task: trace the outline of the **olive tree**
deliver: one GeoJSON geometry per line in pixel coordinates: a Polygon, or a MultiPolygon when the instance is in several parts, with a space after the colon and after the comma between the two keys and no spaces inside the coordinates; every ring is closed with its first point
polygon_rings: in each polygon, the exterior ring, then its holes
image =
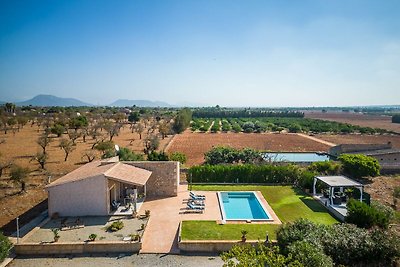
{"type": "Polygon", "coordinates": [[[71,140],[66,139],[62,139],[60,142],[59,147],[64,150],[65,154],[64,162],[65,161],[67,161],[67,159],[70,153],[76,148],[71,140]]]}
{"type": "Polygon", "coordinates": [[[14,165],[11,167],[10,174],[10,180],[17,184],[20,184],[21,188],[21,192],[24,192],[26,189],[26,179],[28,175],[29,171],[29,169],[22,167],[18,165],[14,165]]]}
{"type": "Polygon", "coordinates": [[[46,154],[46,148],[51,142],[52,141],[49,136],[45,133],[43,134],[38,138],[37,142],[39,146],[43,149],[43,153],[46,154]]]}

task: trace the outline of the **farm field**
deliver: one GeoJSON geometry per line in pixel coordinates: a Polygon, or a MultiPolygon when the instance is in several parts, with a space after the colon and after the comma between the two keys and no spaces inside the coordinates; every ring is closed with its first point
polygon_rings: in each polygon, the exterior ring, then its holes
{"type": "MultiPolygon", "coordinates": [[[[19,194],[20,188],[18,185],[13,185],[8,178],[8,173],[4,173],[0,179],[0,227],[4,226],[17,216],[25,212],[47,198],[47,194],[43,188],[47,182],[48,176],[52,177],[52,181],[79,167],[83,164],[87,162],[85,158],[81,158],[84,151],[90,149],[93,143],[91,137],[87,137],[85,144],[82,138],[77,139],[76,149],[72,151],[65,163],[64,158],[65,155],[62,149],[58,146],[61,138],[69,138],[66,134],[59,138],[53,137],[49,147],[45,150],[49,153],[49,158],[46,166],[46,170],[41,170],[37,161],[31,161],[32,156],[42,150],[36,142],[43,130],[38,131],[36,126],[27,125],[14,135],[11,131],[8,134],[0,133],[0,140],[2,140],[0,145],[1,161],[6,162],[11,161],[21,166],[29,168],[30,172],[26,185],[27,189],[27,193],[19,194]]],[[[135,132],[132,134],[128,124],[121,129],[120,135],[114,137],[113,141],[121,147],[127,147],[133,151],[143,153],[143,140],[146,136],[146,130],[142,135],[142,140],[139,139],[139,135],[135,132]]],[[[173,136],[169,136],[164,139],[160,139],[160,150],[164,149],[173,136]]],[[[97,151],[97,160],[101,154],[97,151]]]]}
{"type": "Polygon", "coordinates": [[[333,121],[294,117],[269,117],[247,118],[194,118],[190,125],[190,129],[194,132],[210,132],[214,133],[218,132],[253,133],[276,132],[282,132],[297,133],[301,132],[306,133],[358,133],[366,134],[387,133],[389,130],[375,127],[363,127],[356,125],[333,121]]]}
{"type": "Polygon", "coordinates": [[[363,144],[382,143],[392,142],[394,148],[400,148],[400,135],[367,135],[353,134],[339,135],[323,134],[319,134],[314,136],[317,138],[330,142],[338,144],[354,144],[358,143],[363,144]]]}
{"type": "Polygon", "coordinates": [[[253,133],[249,134],[245,133],[193,133],[187,129],[184,133],[176,135],[171,142],[167,149],[167,152],[181,152],[187,155],[187,165],[190,166],[203,163],[204,159],[204,153],[208,151],[213,147],[222,145],[237,148],[244,148],[248,147],[260,150],[279,151],[292,151],[296,152],[319,151],[327,151],[329,146],[303,137],[296,134],[253,133]]]}
{"type": "Polygon", "coordinates": [[[400,133],[400,124],[392,123],[390,116],[369,115],[354,113],[346,113],[340,112],[332,113],[334,112],[329,113],[315,112],[305,112],[305,118],[319,119],[344,123],[347,123],[364,127],[379,128],[400,133]]]}

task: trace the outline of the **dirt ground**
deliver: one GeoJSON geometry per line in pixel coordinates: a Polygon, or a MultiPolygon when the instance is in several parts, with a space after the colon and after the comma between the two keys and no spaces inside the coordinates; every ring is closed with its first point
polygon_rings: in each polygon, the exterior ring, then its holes
{"type": "MultiPolygon", "coordinates": [[[[371,194],[372,199],[376,200],[384,204],[389,206],[393,206],[393,196],[394,188],[399,187],[400,187],[400,175],[395,175],[391,176],[384,176],[376,177],[372,179],[372,183],[365,186],[365,191],[371,194]]],[[[397,205],[397,210],[400,211],[400,203],[398,204],[397,205]]]]}
{"type": "Polygon", "coordinates": [[[181,152],[187,155],[188,160],[186,165],[191,166],[202,163],[204,160],[204,153],[210,150],[212,147],[220,145],[229,146],[236,148],[245,148],[247,147],[262,150],[293,152],[320,151],[327,151],[329,146],[303,137],[296,134],[282,134],[264,133],[258,134],[254,133],[250,134],[244,133],[193,133],[188,130],[183,133],[176,135],[167,148],[167,152],[181,152]]]}
{"type": "Polygon", "coordinates": [[[314,136],[318,138],[329,142],[330,142],[338,144],[350,144],[352,143],[357,144],[355,143],[364,144],[370,144],[374,143],[380,144],[391,142],[394,148],[400,148],[400,135],[365,135],[357,134],[335,135],[323,134],[319,134],[314,136]]]}
{"type": "Polygon", "coordinates": [[[378,128],[384,129],[400,133],[400,124],[391,122],[391,116],[368,115],[356,113],[332,112],[323,113],[321,112],[306,112],[305,115],[306,118],[321,119],[323,120],[334,121],[367,127],[378,128]]]}
{"type": "MultiPolygon", "coordinates": [[[[0,144],[1,162],[11,162],[29,168],[30,172],[27,182],[27,192],[20,194],[20,186],[13,184],[9,179],[7,170],[0,178],[0,227],[4,226],[16,217],[22,214],[47,198],[47,194],[43,188],[48,182],[48,177],[51,176],[51,182],[86,163],[86,159],[82,158],[84,151],[90,149],[93,143],[92,138],[88,137],[85,144],[82,137],[77,140],[76,149],[70,154],[66,163],[64,160],[64,151],[58,147],[61,138],[69,138],[66,134],[59,138],[53,137],[49,146],[46,150],[49,156],[48,162],[46,165],[46,170],[41,170],[39,164],[31,160],[32,156],[42,150],[36,142],[42,131],[38,132],[36,126],[27,125],[14,135],[10,130],[7,134],[0,132],[0,144]]],[[[143,140],[146,136],[145,131],[142,135],[142,141],[137,133],[132,133],[127,124],[121,130],[119,136],[114,136],[113,141],[121,147],[127,147],[136,152],[143,152],[143,140]],[[134,140],[131,144],[132,139],[134,140]]],[[[164,149],[173,136],[168,136],[164,140],[160,140],[160,149],[164,149]]],[[[97,158],[100,158],[100,153],[97,153],[97,158]]]]}

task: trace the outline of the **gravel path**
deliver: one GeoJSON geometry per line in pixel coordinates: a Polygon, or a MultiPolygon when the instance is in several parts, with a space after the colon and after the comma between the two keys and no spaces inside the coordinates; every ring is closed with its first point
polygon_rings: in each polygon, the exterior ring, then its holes
{"type": "Polygon", "coordinates": [[[181,266],[196,267],[203,266],[212,267],[217,266],[219,267],[223,265],[223,262],[219,256],[193,256],[177,255],[155,254],[127,255],[120,255],[91,256],[89,255],[79,257],[77,256],[69,258],[67,257],[51,257],[47,258],[39,257],[31,257],[27,258],[23,257],[19,257],[12,261],[9,267],[29,267],[46,266],[64,267],[94,266],[98,267],[109,266],[139,266],[143,267],[152,266],[181,266]]]}

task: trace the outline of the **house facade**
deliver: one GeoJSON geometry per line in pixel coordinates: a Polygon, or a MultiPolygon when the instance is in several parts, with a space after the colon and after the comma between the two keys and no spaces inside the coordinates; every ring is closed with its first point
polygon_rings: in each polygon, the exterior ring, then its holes
{"type": "Polygon", "coordinates": [[[144,197],[167,197],[176,196],[179,183],[179,162],[121,162],[114,159],[112,160],[91,162],[69,173],[46,186],[48,194],[48,209],[50,217],[56,213],[60,216],[98,216],[111,215],[113,212],[113,205],[116,203],[124,205],[130,198],[132,192],[144,197]]]}

